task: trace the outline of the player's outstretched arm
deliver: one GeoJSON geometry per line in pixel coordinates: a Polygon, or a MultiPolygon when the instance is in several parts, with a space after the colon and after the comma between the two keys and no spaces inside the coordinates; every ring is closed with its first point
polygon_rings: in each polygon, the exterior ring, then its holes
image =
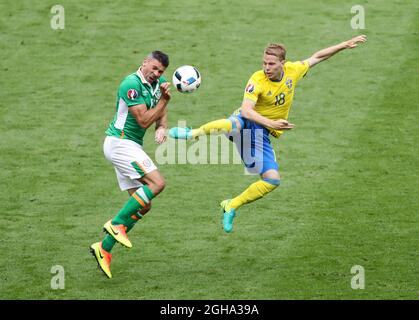
{"type": "Polygon", "coordinates": [[[357,47],[358,42],[359,43],[366,42],[367,38],[365,35],[361,35],[355,37],[351,39],[330,47],[320,50],[313,54],[310,58],[306,59],[307,60],[311,68],[312,67],[321,62],[329,58],[338,52],[339,52],[345,49],[351,49],[357,47]]]}

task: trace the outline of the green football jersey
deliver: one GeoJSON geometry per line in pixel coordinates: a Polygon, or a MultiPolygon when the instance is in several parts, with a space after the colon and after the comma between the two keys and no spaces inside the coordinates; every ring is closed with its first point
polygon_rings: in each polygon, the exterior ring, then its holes
{"type": "Polygon", "coordinates": [[[141,127],[129,111],[129,107],[136,105],[145,104],[148,109],[154,108],[157,104],[161,96],[160,85],[168,81],[162,76],[151,85],[146,81],[141,73],[138,71],[126,77],[121,83],[117,92],[116,113],[106,132],[106,135],[119,137],[119,138],[132,140],[141,145],[143,145],[143,138],[146,131],[146,128],[141,127]]]}

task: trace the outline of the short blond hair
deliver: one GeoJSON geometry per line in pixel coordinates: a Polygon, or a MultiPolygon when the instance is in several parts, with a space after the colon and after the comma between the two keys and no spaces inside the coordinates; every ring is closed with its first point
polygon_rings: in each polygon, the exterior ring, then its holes
{"type": "Polygon", "coordinates": [[[286,54],[286,49],[284,45],[279,43],[269,43],[266,47],[264,53],[264,54],[271,55],[278,57],[280,61],[281,61],[285,60],[286,54]]]}

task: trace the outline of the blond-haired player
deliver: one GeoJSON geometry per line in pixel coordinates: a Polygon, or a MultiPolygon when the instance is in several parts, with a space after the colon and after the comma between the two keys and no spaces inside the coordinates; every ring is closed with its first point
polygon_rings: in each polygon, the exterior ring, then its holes
{"type": "Polygon", "coordinates": [[[259,174],[261,179],[253,183],[239,195],[232,199],[228,199],[221,202],[223,213],[223,227],[226,232],[231,232],[233,227],[233,220],[238,209],[243,205],[261,198],[278,187],[280,183],[279,169],[269,137],[271,135],[277,138],[286,130],[291,130],[295,126],[287,121],[294,96],[296,86],[308,71],[312,67],[343,50],[355,48],[358,44],[367,41],[364,34],[316,52],[310,57],[304,60],[294,62],[286,61],[286,48],[281,44],[270,44],[265,48],[263,56],[263,69],[255,72],[250,78],[246,86],[242,106],[227,119],[222,119],[209,122],[196,129],[174,127],[170,129],[169,136],[176,139],[193,139],[202,135],[227,133],[232,141],[236,142],[239,151],[246,168],[251,172],[259,174]]]}

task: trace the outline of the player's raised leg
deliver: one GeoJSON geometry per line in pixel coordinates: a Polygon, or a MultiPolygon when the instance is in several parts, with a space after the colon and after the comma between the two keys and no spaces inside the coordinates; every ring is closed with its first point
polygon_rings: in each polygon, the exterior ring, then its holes
{"type": "Polygon", "coordinates": [[[261,175],[261,179],[253,183],[245,190],[239,195],[231,200],[226,207],[227,211],[232,208],[236,210],[245,204],[250,203],[263,197],[267,194],[274,190],[279,186],[280,182],[280,177],[278,171],[274,170],[269,170],[261,175]]]}
{"type": "MultiPolygon", "coordinates": [[[[99,267],[104,273],[104,274],[110,278],[112,278],[110,267],[112,256],[111,251],[116,243],[117,242],[113,236],[107,233],[101,242],[98,242],[91,245],[90,251],[95,258],[97,262],[99,267]]],[[[151,206],[151,201],[149,205],[141,209],[130,217],[127,221],[126,230],[127,234],[141,218],[150,210],[151,206]]],[[[131,197],[138,189],[137,188],[133,188],[128,191],[131,197]]]]}
{"type": "Polygon", "coordinates": [[[137,212],[145,208],[150,205],[152,199],[158,195],[165,187],[165,182],[162,176],[158,170],[153,170],[139,180],[145,184],[137,189],[132,195],[123,207],[113,219],[105,223],[104,228],[106,232],[113,237],[116,241],[131,249],[132,245],[126,233],[130,225],[134,223],[132,221],[136,219],[131,217],[137,215],[137,212]]]}
{"type": "Polygon", "coordinates": [[[132,216],[134,215],[140,210],[146,207],[150,203],[151,199],[155,196],[147,185],[144,185],[135,192],[132,195],[114,218],[106,222],[104,226],[104,230],[118,242],[127,247],[131,249],[132,245],[127,235],[127,231],[128,227],[132,222],[132,216]]]}
{"type": "Polygon", "coordinates": [[[240,130],[241,126],[240,121],[235,118],[231,117],[227,119],[221,119],[212,121],[207,123],[196,129],[179,127],[174,127],[169,130],[169,136],[176,139],[184,139],[188,140],[196,138],[203,135],[218,134],[229,133],[235,130],[240,130]]]}
{"type": "Polygon", "coordinates": [[[279,174],[277,170],[272,169],[265,172],[261,175],[261,179],[253,183],[245,190],[239,195],[232,199],[222,201],[220,205],[223,211],[223,227],[224,231],[228,233],[232,231],[233,227],[233,221],[236,215],[237,210],[242,206],[257,200],[263,197],[274,190],[279,186],[280,182],[280,178],[279,174]]]}
{"type": "MultiPolygon", "coordinates": [[[[151,209],[151,203],[150,201],[149,205],[144,208],[140,209],[137,213],[133,215],[129,218],[127,227],[126,232],[127,233],[133,228],[138,221],[142,219],[145,214],[151,209]]],[[[107,234],[102,241],[102,248],[106,251],[110,253],[114,246],[117,242],[114,237],[109,234],[107,234]]],[[[132,190],[128,190],[130,196],[138,189],[130,189],[132,190]]]]}

